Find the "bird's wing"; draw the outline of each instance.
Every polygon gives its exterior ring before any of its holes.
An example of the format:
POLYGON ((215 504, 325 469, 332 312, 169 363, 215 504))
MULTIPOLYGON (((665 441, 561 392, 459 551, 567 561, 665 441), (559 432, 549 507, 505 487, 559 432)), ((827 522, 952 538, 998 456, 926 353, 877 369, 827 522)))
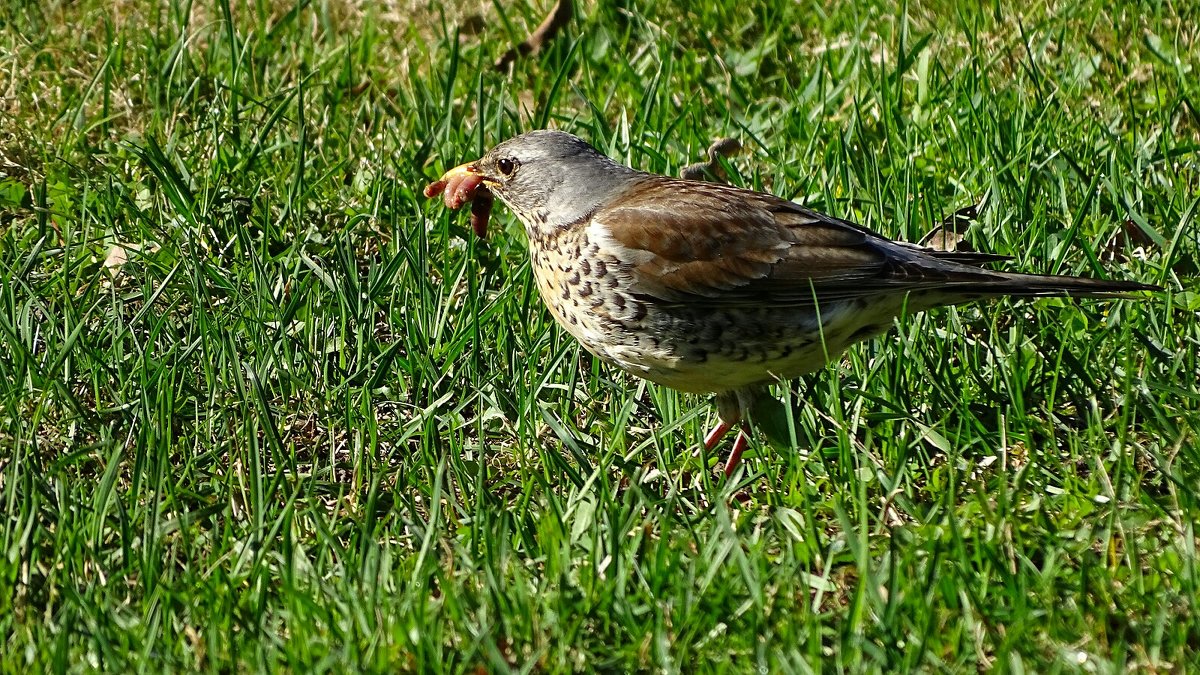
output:
POLYGON ((971 280, 978 282, 994 275, 940 259, 920 247, 891 241, 857 225, 808 210, 792 202, 764 194, 707 183, 659 179, 639 183, 608 207, 595 212, 592 222, 593 233, 617 248, 621 257, 631 263, 629 273, 638 291, 670 302, 706 297, 713 305, 805 305, 889 292, 899 293, 971 280))

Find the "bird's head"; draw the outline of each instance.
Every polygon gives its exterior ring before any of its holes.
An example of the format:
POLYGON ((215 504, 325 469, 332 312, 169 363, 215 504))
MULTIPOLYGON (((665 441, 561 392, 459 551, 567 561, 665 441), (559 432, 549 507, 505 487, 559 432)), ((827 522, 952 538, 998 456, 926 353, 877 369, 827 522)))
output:
POLYGON ((613 161, 576 136, 561 131, 541 130, 523 134, 498 144, 478 160, 457 167, 443 176, 443 180, 469 176, 478 177, 489 192, 504 203, 525 225, 531 237, 548 229, 568 227, 581 221, 615 192, 625 188, 628 176, 636 172, 613 161))

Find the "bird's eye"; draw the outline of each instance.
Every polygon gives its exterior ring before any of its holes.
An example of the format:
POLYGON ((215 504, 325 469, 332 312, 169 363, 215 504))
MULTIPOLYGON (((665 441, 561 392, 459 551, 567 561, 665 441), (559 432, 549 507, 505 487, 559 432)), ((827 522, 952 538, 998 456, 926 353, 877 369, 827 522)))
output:
POLYGON ((502 174, 506 176, 511 176, 515 170, 517 165, 515 161, 509 158, 502 158, 497 161, 497 167, 502 174))

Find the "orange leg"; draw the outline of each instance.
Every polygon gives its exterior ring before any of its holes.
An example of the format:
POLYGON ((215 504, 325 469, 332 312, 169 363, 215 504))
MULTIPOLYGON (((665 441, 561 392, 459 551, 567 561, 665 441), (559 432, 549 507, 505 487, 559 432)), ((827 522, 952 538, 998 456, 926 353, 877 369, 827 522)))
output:
POLYGON ((719 424, 706 434, 703 442, 706 450, 713 450, 721 440, 732 428, 732 424, 722 421, 718 423, 719 424))
POLYGON ((734 443, 733 447, 725 464, 724 471, 726 477, 730 477, 736 470, 740 463, 743 452, 749 447, 749 426, 743 422, 734 443))

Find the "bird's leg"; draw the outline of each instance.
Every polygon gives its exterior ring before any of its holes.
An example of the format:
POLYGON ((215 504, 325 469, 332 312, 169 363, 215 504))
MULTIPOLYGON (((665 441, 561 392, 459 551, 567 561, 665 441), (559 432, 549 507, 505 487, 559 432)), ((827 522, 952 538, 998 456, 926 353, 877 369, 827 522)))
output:
POLYGON ((749 445, 749 435, 750 427, 746 417, 758 396, 758 390, 753 388, 718 393, 715 400, 718 411, 719 424, 704 437, 705 450, 713 450, 723 437, 737 425, 738 433, 724 467, 725 476, 731 476, 740 463, 742 455, 749 445))
POLYGON ((742 410, 736 392, 731 391, 718 393, 714 400, 717 408, 718 420, 717 426, 707 433, 704 438, 704 448, 711 451, 732 428, 742 420, 742 410))
POLYGON ((703 442, 706 450, 713 450, 725 435, 731 430, 733 425, 722 420, 711 430, 706 434, 703 442))
POLYGON ((727 478, 731 476, 736 470, 740 463, 742 455, 749 445, 749 425, 743 421, 739 430, 733 446, 724 467, 724 472, 727 478))

